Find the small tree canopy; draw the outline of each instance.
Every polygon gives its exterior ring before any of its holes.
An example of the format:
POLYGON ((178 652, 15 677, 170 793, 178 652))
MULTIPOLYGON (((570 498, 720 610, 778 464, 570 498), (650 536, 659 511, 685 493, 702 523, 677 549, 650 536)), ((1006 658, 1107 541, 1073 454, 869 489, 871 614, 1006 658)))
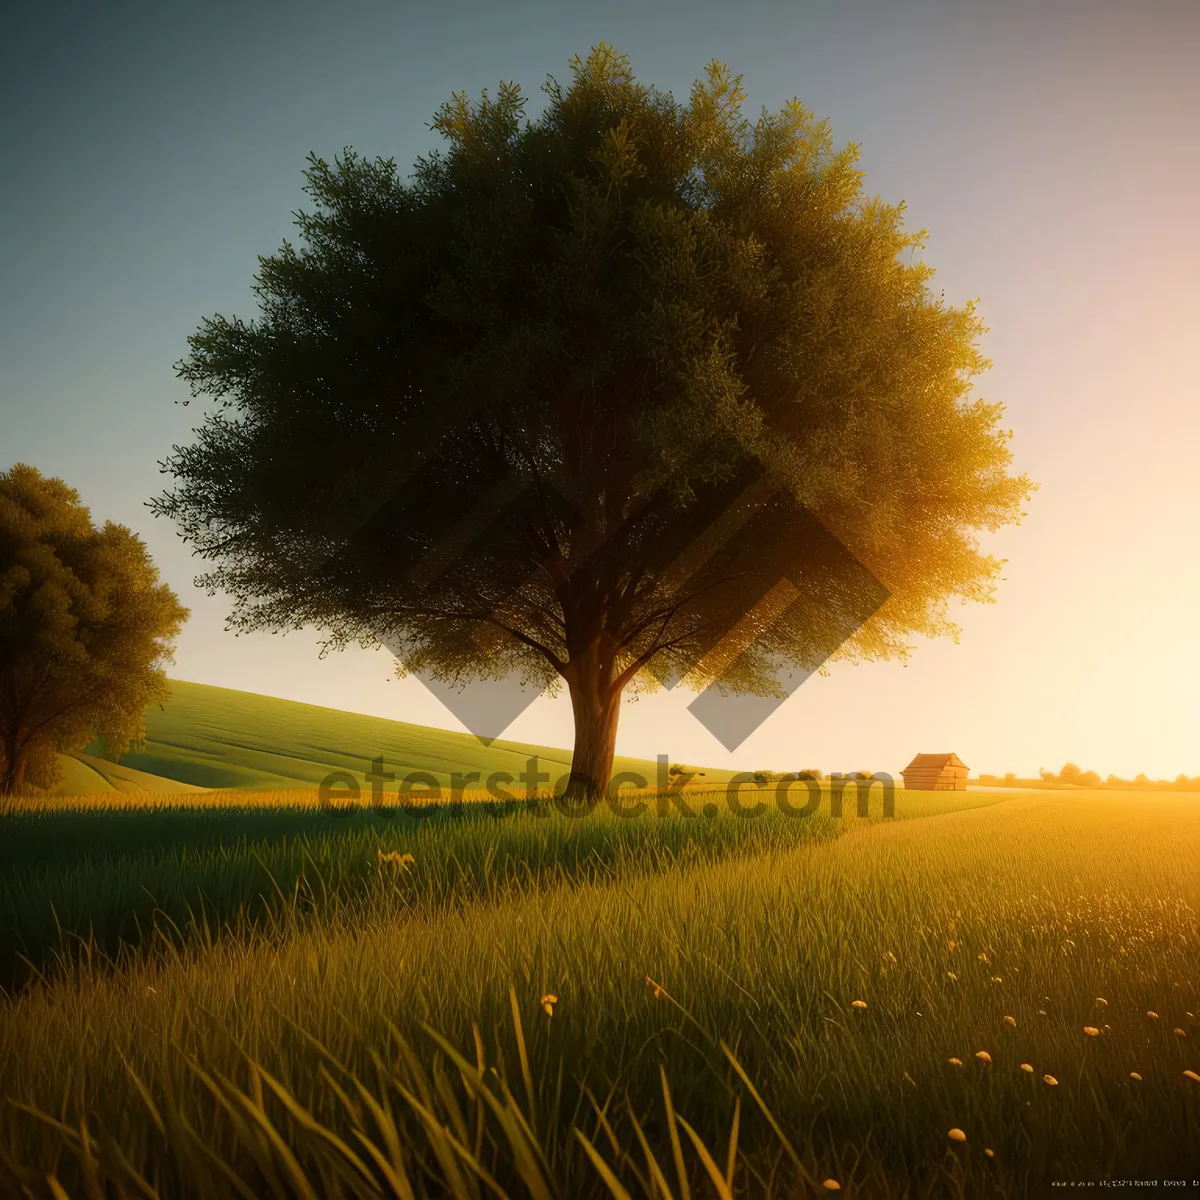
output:
POLYGON ((162 664, 169 661, 174 640, 188 614, 169 587, 161 583, 142 541, 127 528, 110 522, 97 529, 75 490, 20 463, 0 477, 0 796, 31 786, 51 787, 58 779, 57 752, 81 748, 100 737, 107 755, 117 759, 143 732, 142 715, 148 704, 164 700, 169 693, 162 664))
POLYGON ((449 147, 419 160, 409 183, 398 178, 393 160, 311 159, 307 189, 318 211, 296 217, 308 245, 259 260, 260 321, 207 318, 179 369, 194 393, 216 399, 194 441, 164 463, 174 483, 154 504, 215 567, 201 582, 233 596, 232 625, 242 630, 319 627, 333 646, 389 644, 407 668, 456 683, 517 672, 538 686, 567 682, 576 718, 575 772, 591 792, 608 782, 621 692, 674 679, 762 695, 777 694, 780 662, 816 669, 834 652, 866 658, 904 656, 914 635, 954 634, 949 599, 988 600, 1001 563, 979 551, 975 533, 1017 520, 1031 483, 1011 474, 1001 406, 970 398, 971 379, 988 365, 975 344, 984 330, 972 304, 952 308, 930 292, 931 269, 914 257, 924 235, 903 230, 902 209, 863 194, 855 147, 835 148, 826 127, 796 102, 748 121, 740 81, 715 62, 684 104, 635 81, 626 58, 603 45, 572 63, 572 86, 547 81, 548 106, 533 122, 514 83, 475 103, 457 93, 432 122, 449 147), (814 517, 811 536, 758 517, 681 581, 671 570, 680 551, 742 503, 749 513, 767 496, 814 517), (764 598, 762 582, 792 581, 764 598))

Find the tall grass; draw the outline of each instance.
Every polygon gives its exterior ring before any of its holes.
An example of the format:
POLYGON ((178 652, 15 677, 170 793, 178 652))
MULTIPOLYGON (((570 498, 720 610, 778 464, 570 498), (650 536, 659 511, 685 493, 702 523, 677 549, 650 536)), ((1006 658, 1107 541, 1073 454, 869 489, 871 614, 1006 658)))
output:
MULTIPOLYGON (((547 795, 501 805, 469 794, 462 804, 322 810, 312 793, 238 793, 135 797, 122 793, 27 804, 4 823, 0 846, 0 985, 16 989, 36 971, 56 970, 63 961, 83 954, 96 961, 194 939, 206 942, 230 932, 267 927, 277 934, 340 911, 351 920, 364 905, 395 914, 452 907, 482 897, 496 903, 535 887, 629 877, 682 861, 715 862, 732 855, 769 853, 808 840, 827 840, 858 818, 850 799, 844 820, 833 819, 827 790, 815 812, 802 818, 783 814, 769 789, 753 795, 771 801, 758 818, 735 818, 723 789, 691 789, 683 796, 644 792, 622 804, 645 803, 648 812, 634 819, 617 816, 607 805, 584 817, 564 814, 547 795), (412 869, 397 872, 378 858, 392 851, 413 853, 412 869)), ((973 792, 950 799, 909 792, 898 809, 905 814, 995 800, 973 792)), ((883 807, 877 791, 868 811, 877 819, 883 807)))
POLYGON ((1200 1034, 1200 815, 1195 798, 1164 799, 1038 796, 917 821, 856 826, 839 839, 763 847, 757 853, 664 862, 658 871, 551 881, 495 899, 482 895, 398 917, 384 895, 329 912, 280 941, 265 927, 100 972, 77 962, 53 985, 33 984, 5 1004, 0 1023, 0 1077, 11 1100, 0 1129, 7 1184, 53 1195, 52 1176, 68 1194, 307 1196, 811 1195, 830 1177, 850 1196, 1040 1194, 1054 1182, 1183 1172, 1199 1158, 1200 1086, 1196 1039, 1200 1034))

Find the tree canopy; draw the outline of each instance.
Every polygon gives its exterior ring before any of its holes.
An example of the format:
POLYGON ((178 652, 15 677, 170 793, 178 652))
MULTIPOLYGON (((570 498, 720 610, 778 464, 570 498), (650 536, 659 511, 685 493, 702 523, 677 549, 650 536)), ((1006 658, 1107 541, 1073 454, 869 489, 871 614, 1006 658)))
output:
POLYGON ((82 748, 99 737, 108 756, 118 758, 143 732, 142 715, 147 705, 164 700, 169 691, 162 665, 169 660, 174 640, 188 614, 169 587, 162 583, 142 541, 126 527, 109 522, 97 529, 77 493, 60 479, 43 477, 35 468, 20 463, 0 477, 0 796, 32 786, 49 787, 59 778, 58 752, 82 748))
POLYGON ((214 400, 195 439, 163 464, 173 483, 154 503, 214 567, 199 582, 233 596, 232 626, 242 630, 319 627, 331 646, 388 644, 406 669, 456 683, 516 674, 538 687, 567 683, 576 717, 575 774, 590 795, 608 783, 621 692, 675 682, 755 695, 779 694, 779 664, 817 670, 832 654, 870 659, 907 654, 913 635, 953 634, 949 600, 989 600, 1001 563, 980 551, 976 534, 1017 520, 1032 484, 1012 472, 1001 406, 970 397, 973 378, 988 366, 977 345, 984 329, 973 303, 954 308, 932 293, 921 233, 905 232, 902 208, 864 194, 855 146, 834 147, 828 128, 797 101, 749 121, 740 80, 715 61, 684 104, 635 80, 626 57, 603 45, 573 62, 569 88, 549 79, 545 109, 531 121, 515 83, 474 101, 456 93, 432 121, 447 143, 401 180, 392 159, 310 158, 307 189, 317 211, 296 214, 306 244, 259 260, 259 320, 206 318, 178 369, 193 393, 214 400))

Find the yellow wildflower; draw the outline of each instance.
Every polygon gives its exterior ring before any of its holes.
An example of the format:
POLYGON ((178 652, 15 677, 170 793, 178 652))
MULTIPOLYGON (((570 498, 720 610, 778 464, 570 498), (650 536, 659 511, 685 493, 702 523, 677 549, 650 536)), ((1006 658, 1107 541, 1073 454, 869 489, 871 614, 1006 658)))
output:
POLYGON ((415 862, 414 856, 410 853, 404 853, 394 850, 385 853, 381 850, 377 852, 377 859, 380 865, 386 862, 392 863, 401 867, 407 867, 415 862))
POLYGON ((1031 1063, 1021 1063, 1020 1068, 1023 1072, 1031 1074, 1035 1071, 1031 1063))
POLYGON ((1130 1072, 1130 1078, 1136 1081, 1142 1081, 1142 1076, 1138 1072, 1134 1071, 1135 1072, 1130 1072))
POLYGON ((1086 1036, 1093 1037, 1099 1036, 1100 1032, 1098 1028, 1091 1026, 1083 1026, 1083 1032, 1086 1036))
POLYGON ((553 1007, 558 1001, 557 995, 553 994, 545 994, 540 999, 541 1006, 548 1016, 553 1016, 553 1007))
POLYGON ((950 1140, 958 1142, 964 1142, 967 1140, 966 1135, 960 1128, 953 1128, 948 1131, 948 1136, 950 1140))
POLYGON ((851 1007, 857 1009, 867 1009, 867 1003, 860 999, 852 1001, 851 1007))
POLYGON ((1005 1025, 1015 1028, 1017 1023, 1014 1017, 1010 1015, 1006 1015, 1003 1019, 1005 1025))
POLYGON ((1049 1086, 1057 1086, 1058 1082, 1056 1078, 1051 1075, 1047 1074, 1043 1076, 1045 1084, 1049 1086))
POLYGON ((962 1060, 956 1057, 950 1057, 948 1060, 949 1065, 960 1067, 963 1065, 962 1060))
POLYGON ((990 1054, 986 1050, 983 1050, 976 1052, 975 1056, 984 1066, 990 1066, 992 1062, 990 1054))

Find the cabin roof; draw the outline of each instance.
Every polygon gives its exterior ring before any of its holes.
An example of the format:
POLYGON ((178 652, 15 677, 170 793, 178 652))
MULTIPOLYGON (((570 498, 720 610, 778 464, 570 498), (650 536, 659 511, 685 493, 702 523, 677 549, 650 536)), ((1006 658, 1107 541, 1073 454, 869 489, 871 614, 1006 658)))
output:
POLYGON ((939 770, 947 766, 953 766, 966 767, 965 763, 960 760, 957 755, 952 753, 919 753, 903 771, 927 769, 935 769, 939 770))

